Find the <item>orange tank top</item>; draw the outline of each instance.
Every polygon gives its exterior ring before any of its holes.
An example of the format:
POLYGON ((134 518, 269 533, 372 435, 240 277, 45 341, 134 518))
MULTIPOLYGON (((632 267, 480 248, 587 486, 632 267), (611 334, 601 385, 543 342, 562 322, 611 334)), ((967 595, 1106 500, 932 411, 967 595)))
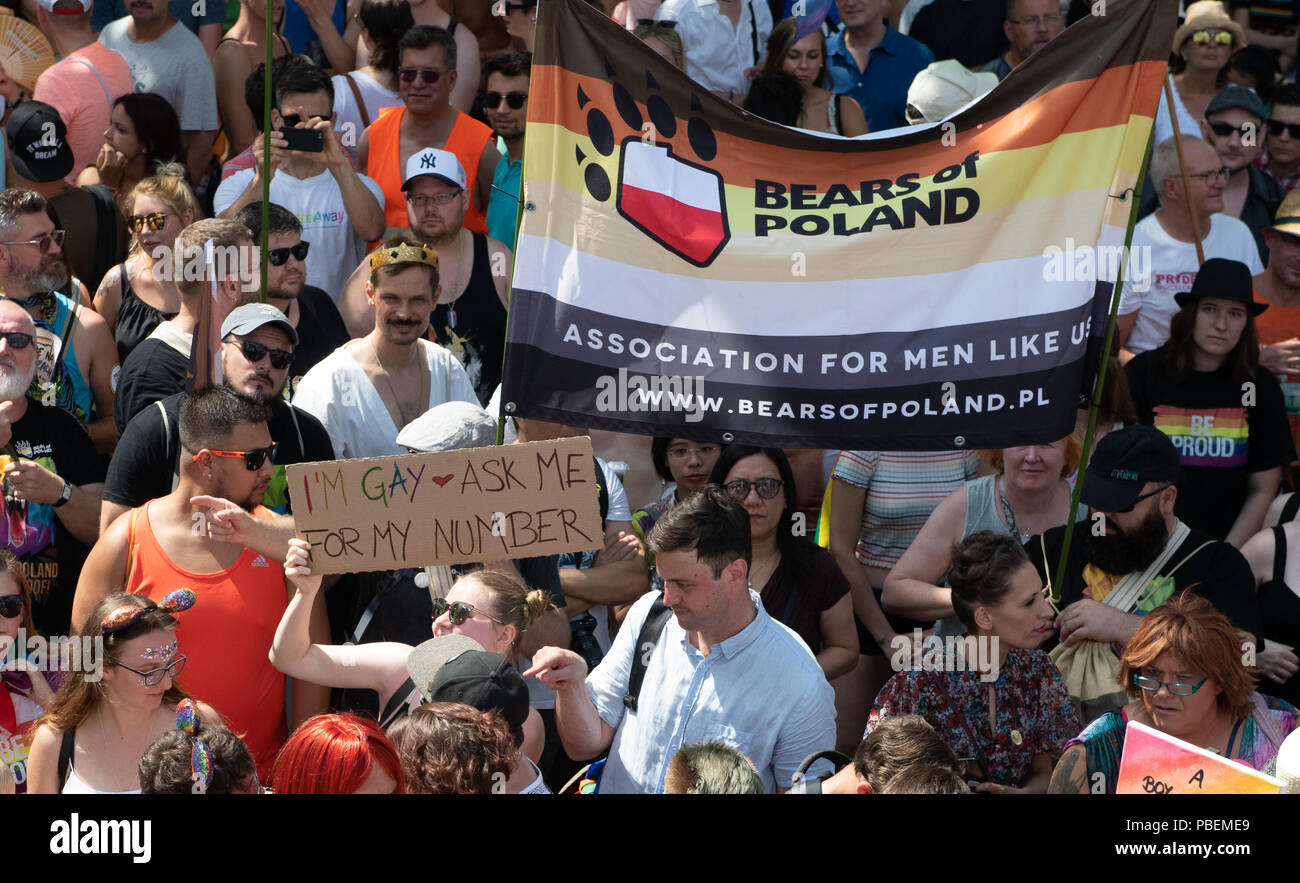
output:
POLYGON ((177 616, 176 635, 180 651, 188 658, 179 681, 185 691, 216 708, 225 718, 230 729, 241 736, 257 761, 259 779, 269 782, 271 765, 286 737, 285 702, 285 677, 270 664, 268 654, 278 624, 287 606, 282 565, 246 548, 229 571, 196 573, 182 569, 168 557, 152 531, 147 504, 131 511, 130 567, 127 577, 127 591, 159 601, 168 593, 180 587, 190 587, 198 597, 193 607, 177 616))
MULTIPOLYGON (((366 174, 378 183, 384 193, 386 226, 396 228, 408 228, 405 197, 401 189, 404 173, 400 158, 400 124, 406 109, 403 105, 384 109, 368 129, 369 147, 366 174)), ((473 198, 477 191, 477 176, 480 159, 486 146, 494 136, 491 129, 460 111, 446 144, 436 146, 456 155, 466 173, 466 188, 472 196, 464 217, 462 226, 472 231, 487 234, 486 205, 481 209, 475 207, 473 198)))

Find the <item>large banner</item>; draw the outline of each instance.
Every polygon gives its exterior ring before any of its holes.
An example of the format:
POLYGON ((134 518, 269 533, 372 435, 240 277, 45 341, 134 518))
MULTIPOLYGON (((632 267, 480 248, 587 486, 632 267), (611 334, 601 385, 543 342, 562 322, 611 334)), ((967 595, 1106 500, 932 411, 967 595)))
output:
POLYGON ((1013 72, 987 96, 945 122, 852 139, 819 136, 772 124, 718 99, 580 0, 548 0, 540 6, 523 175, 525 208, 517 249, 503 393, 507 413, 611 430, 812 448, 923 449, 1000 446, 1061 438, 1073 427, 1089 338, 1103 333, 1110 291, 1176 23, 1177 0, 1108 0, 1013 72))

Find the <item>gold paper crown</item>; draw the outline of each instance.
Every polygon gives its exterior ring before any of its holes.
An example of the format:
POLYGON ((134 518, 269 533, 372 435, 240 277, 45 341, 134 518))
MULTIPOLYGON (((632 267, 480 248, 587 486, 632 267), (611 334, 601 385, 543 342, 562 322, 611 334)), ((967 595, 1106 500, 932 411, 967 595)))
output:
POLYGON ((381 247, 372 252, 369 259, 369 266, 372 273, 382 266, 400 263, 421 263, 430 266, 437 272, 439 265, 437 252, 428 245, 413 245, 404 243, 394 247, 381 247))

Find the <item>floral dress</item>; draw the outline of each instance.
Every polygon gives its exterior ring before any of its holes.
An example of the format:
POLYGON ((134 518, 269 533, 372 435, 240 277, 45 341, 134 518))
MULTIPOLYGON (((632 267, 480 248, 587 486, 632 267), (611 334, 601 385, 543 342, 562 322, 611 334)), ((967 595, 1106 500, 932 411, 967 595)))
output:
POLYGON ((993 685, 996 696, 996 729, 989 732, 989 686, 979 670, 963 671, 926 670, 931 657, 927 654, 920 669, 895 673, 878 695, 867 725, 868 734, 886 717, 915 713, 928 721, 959 758, 973 758, 982 768, 988 781, 1010 786, 1020 786, 1029 775, 1035 755, 1059 754, 1067 741, 1081 729, 1061 674, 1044 651, 1011 649, 993 685))

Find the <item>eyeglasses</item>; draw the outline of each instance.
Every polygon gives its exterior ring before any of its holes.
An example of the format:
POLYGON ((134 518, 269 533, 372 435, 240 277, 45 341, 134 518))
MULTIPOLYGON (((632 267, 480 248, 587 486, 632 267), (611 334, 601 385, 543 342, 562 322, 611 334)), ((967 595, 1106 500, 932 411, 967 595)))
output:
POLYGON ((1269 134, 1273 136, 1281 136, 1284 131, 1293 139, 1300 139, 1300 124, 1292 123, 1285 123, 1271 118, 1268 122, 1269 130, 1269 134))
POLYGON ((278 267, 286 263, 290 255, 300 261, 305 261, 308 254, 310 243, 305 241, 301 241, 296 245, 291 247, 272 249, 268 250, 268 261, 270 265, 278 267))
POLYGON ((1062 16, 1058 14, 1046 14, 1039 16, 1027 17, 1019 20, 1007 19, 1009 23, 1034 27, 1044 24, 1053 25, 1061 22, 1062 16))
POLYGON ((528 97, 528 93, 515 91, 504 94, 494 91, 481 92, 483 107, 487 109, 496 109, 504 98, 509 109, 517 110, 521 108, 528 97))
POLYGON ((698 456, 702 459, 707 459, 716 455, 719 451, 719 446, 714 444, 702 444, 697 447, 677 446, 670 448, 666 451, 667 458, 671 460, 685 460, 693 456, 698 456))
POLYGON ((160 230, 165 226, 166 220, 166 214, 163 212, 154 212, 144 215, 132 215, 128 221, 128 228, 134 233, 138 233, 142 232, 146 225, 152 231, 156 232, 160 230))
POLYGON ((677 22, 674 20, 657 20, 650 18, 637 19, 637 26, 652 28, 675 29, 677 22))
POLYGON ((1226 137, 1230 136, 1234 133, 1238 133, 1243 139, 1253 134, 1257 134, 1259 128, 1253 123, 1245 123, 1240 126, 1233 126, 1229 124, 1220 122, 1212 122, 1209 124, 1213 134, 1219 137, 1226 137))
POLYGON ((447 613, 451 625, 462 625, 476 612, 497 624, 504 625, 505 623, 481 610, 477 609, 475 605, 467 602, 449 602, 444 599, 434 599, 433 604, 433 615, 435 620, 447 613))
POLYGON ((1211 179, 1217 178, 1222 180, 1226 180, 1229 174, 1229 170, 1225 167, 1220 167, 1219 169, 1200 173, 1188 174, 1187 178, 1200 180, 1208 184, 1211 179))
POLYGON ((761 478, 754 482, 741 479, 726 483, 723 487, 726 492, 732 499, 743 502, 749 495, 751 488, 757 493, 760 499, 767 500, 773 499, 781 490, 784 483, 782 480, 770 478, 761 478))
POLYGON ((4 341, 10 349, 17 350, 21 350, 27 348, 32 342, 33 336, 24 332, 0 332, 0 340, 4 341))
POLYGON ((443 72, 434 68, 398 68, 398 75, 401 81, 405 83, 413 83, 419 76, 427 85, 432 85, 438 82, 443 72))
POLYGON ((277 370, 283 370, 289 367, 293 359, 293 352, 272 348, 255 341, 232 339, 224 342, 238 345, 244 358, 254 365, 269 354, 272 367, 277 370))
POLYGON ((35 239, 22 241, 5 241, 0 243, 6 245, 37 245, 42 253, 51 253, 55 247, 62 248, 64 240, 65 231, 61 229, 56 229, 35 239))
POLYGON ((1233 36, 1231 32, 1224 30, 1218 30, 1214 31, 1206 30, 1199 30, 1192 33, 1191 37, 1194 42, 1203 45, 1208 44, 1213 40, 1216 44, 1225 46, 1231 44, 1233 40, 1233 36))
MULTIPOLYGON (((296 113, 281 114, 282 123, 286 127, 292 128, 297 127, 302 120, 301 114, 296 113)), ((309 124, 313 124, 317 121, 326 119, 326 117, 319 115, 310 115, 308 119, 309 124)))
POLYGON ((407 199, 417 210, 423 210, 435 205, 440 206, 444 206, 449 204, 460 196, 463 191, 458 188, 456 191, 439 193, 431 196, 417 195, 412 196, 408 194, 407 199))
POLYGON ((16 594, 14 595, 0 596, 0 618, 16 618, 22 614, 24 607, 23 599, 21 595, 16 594))
POLYGON ((117 661, 109 660, 111 664, 132 672, 141 677, 143 686, 148 687, 155 686, 163 680, 164 676, 175 679, 185 667, 186 657, 182 654, 177 654, 166 666, 148 671, 141 671, 117 661))
MULTIPOLYGON (((272 442, 269 446, 245 451, 229 451, 205 449, 214 456, 226 458, 242 458, 246 469, 250 471, 258 471, 268 459, 274 460, 277 444, 272 442)), ((192 459, 196 463, 201 453, 193 455, 192 459)))
POLYGON ((1208 677, 1195 684, 1164 682, 1151 677, 1135 674, 1133 678, 1133 684, 1144 690, 1154 692, 1159 690, 1162 686, 1167 688, 1172 695, 1181 696, 1189 696, 1195 694, 1208 679, 1208 677))

